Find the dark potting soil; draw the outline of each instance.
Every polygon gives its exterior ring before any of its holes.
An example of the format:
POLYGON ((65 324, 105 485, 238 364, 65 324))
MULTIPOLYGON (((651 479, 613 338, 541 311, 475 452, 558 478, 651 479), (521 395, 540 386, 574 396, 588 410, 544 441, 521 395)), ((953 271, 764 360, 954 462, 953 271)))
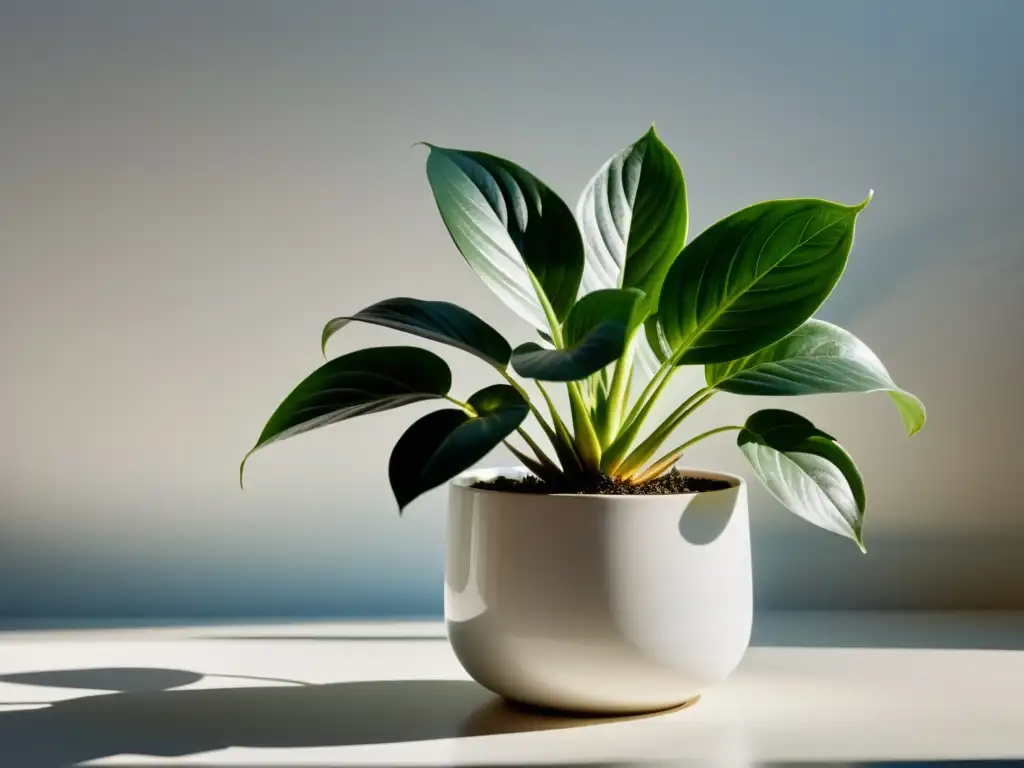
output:
POLYGON ((728 481, 688 476, 673 468, 669 473, 641 483, 635 483, 602 475, 583 478, 566 478, 558 482, 546 482, 535 477, 513 478, 502 477, 476 483, 472 487, 478 489, 508 492, 543 494, 651 495, 683 494, 719 490, 731 487, 728 481))

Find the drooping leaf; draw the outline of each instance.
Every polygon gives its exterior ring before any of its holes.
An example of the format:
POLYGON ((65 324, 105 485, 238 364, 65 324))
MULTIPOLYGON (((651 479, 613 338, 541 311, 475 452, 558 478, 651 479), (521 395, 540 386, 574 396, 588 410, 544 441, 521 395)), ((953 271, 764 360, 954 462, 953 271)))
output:
POLYGON ((478 415, 472 416, 460 409, 445 409, 428 414, 414 423, 401 437, 392 452, 389 464, 390 482, 400 510, 421 494, 449 480, 481 459, 502 441, 522 423, 529 411, 527 403, 515 389, 508 385, 493 385, 477 392, 467 402, 478 415))
POLYGON ((444 360, 428 350, 406 346, 391 346, 363 349, 330 360, 307 377, 289 394, 273 413, 254 446, 243 460, 240 469, 240 480, 246 463, 253 452, 271 443, 357 416, 386 410, 423 400, 441 398, 448 394, 451 384, 451 372, 444 360))
POLYGON ((863 550, 862 533, 866 499, 863 481, 852 459, 833 437, 818 429, 808 420, 794 413, 782 410, 763 410, 755 413, 748 419, 737 439, 738 445, 759 478, 776 499, 792 512, 817 526, 850 538, 863 550))
POLYGON ((469 264, 503 302, 538 329, 549 328, 543 304, 548 303, 559 322, 565 318, 577 295, 583 268, 583 244, 572 212, 556 194, 529 172, 509 161, 484 153, 431 146, 427 162, 427 175, 440 213, 455 243, 469 264))
POLYGON ((809 318, 829 295, 844 269, 853 242, 855 218, 871 197, 852 207, 817 199, 778 200, 760 203, 734 213, 712 226, 687 245, 669 270, 662 291, 656 320, 676 364, 700 364, 724 362, 748 355, 786 336, 809 318))
POLYGON ((401 297, 378 302, 352 315, 335 318, 326 323, 322 336, 322 347, 325 351, 327 342, 334 333, 353 321, 368 323, 407 332, 427 339, 451 345, 475 355, 498 368, 506 368, 511 356, 511 346, 496 330, 472 313, 452 303, 401 297))
POLYGON ((824 393, 842 393, 886 391, 896 404, 908 433, 912 435, 921 429, 925 422, 925 408, 917 397, 897 387, 882 362, 866 345, 850 332, 826 322, 812 319, 781 340, 747 357, 730 362, 708 365, 705 370, 707 385, 722 391, 743 395, 788 396, 824 393))
POLYGON ((513 352, 512 367, 520 376, 547 381, 577 381, 588 377, 621 357, 631 332, 643 318, 643 292, 636 289, 606 289, 587 294, 571 309, 564 327, 565 349, 545 349, 534 343, 523 344, 513 352))
MULTIPOLYGON (((671 151, 663 144, 652 126, 646 134, 609 159, 588 183, 577 205, 577 213, 586 249, 586 262, 581 287, 587 293, 606 288, 640 288, 648 297, 648 312, 655 312, 665 275, 685 244, 688 220, 685 183, 681 168, 671 151)), ((660 365, 645 338, 639 338, 635 357, 637 369, 649 378, 660 365)))

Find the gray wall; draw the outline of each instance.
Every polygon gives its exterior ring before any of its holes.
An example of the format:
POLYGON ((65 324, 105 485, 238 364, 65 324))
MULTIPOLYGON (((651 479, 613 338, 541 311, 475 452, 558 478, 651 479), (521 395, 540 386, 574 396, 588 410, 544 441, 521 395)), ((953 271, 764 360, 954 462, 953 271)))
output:
MULTIPOLYGON (((930 425, 908 440, 885 396, 806 399, 796 407, 839 436, 859 461, 869 485, 868 553, 792 518, 756 489, 753 495, 757 596, 759 607, 1024 607, 1024 514, 1015 484, 1021 472, 1021 332, 1024 54, 1019 44, 1024 2, 401 3, 25 2, 0 4, 0 489, 0 615, 427 613, 440 611, 444 491, 432 492, 398 519, 385 478, 389 447, 422 407, 379 415, 276 446, 252 459, 246 492, 237 489, 237 463, 282 395, 319 363, 318 333, 327 318, 397 294, 462 302, 518 341, 531 333, 480 285, 448 240, 426 185, 418 140, 489 150, 518 160, 571 201, 602 160, 655 122, 688 175, 693 233, 734 209, 768 197, 819 196, 853 202, 874 188, 845 279, 821 315, 858 333, 930 407, 930 425)), ((468 393, 494 379, 485 365, 453 351, 458 392, 468 393)), ((730 439, 695 450, 692 461, 747 473, 730 439)), ((693 426, 739 417, 761 403, 722 396, 693 426)), ((352 328, 333 350, 401 341, 383 330, 352 328)))

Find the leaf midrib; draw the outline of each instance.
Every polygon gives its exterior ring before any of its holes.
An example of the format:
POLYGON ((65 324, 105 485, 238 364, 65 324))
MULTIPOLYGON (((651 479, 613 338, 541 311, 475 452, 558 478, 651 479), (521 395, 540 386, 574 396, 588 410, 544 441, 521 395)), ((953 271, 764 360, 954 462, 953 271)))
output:
MULTIPOLYGON (((803 241, 799 241, 773 265, 763 273, 757 276, 740 291, 736 293, 713 312, 709 319, 702 323, 694 323, 694 329, 671 357, 671 362, 674 366, 687 352, 695 339, 703 333, 727 311, 737 301, 750 289, 755 286, 800 247, 827 230, 845 220, 845 217, 841 217, 818 230, 803 241)), ((737 253, 754 225, 754 223, 741 240, 730 264, 729 275, 737 253)), ((703 281, 703 277, 706 272, 707 259, 699 279, 697 291, 695 295, 695 312, 696 310, 696 299, 703 281)))

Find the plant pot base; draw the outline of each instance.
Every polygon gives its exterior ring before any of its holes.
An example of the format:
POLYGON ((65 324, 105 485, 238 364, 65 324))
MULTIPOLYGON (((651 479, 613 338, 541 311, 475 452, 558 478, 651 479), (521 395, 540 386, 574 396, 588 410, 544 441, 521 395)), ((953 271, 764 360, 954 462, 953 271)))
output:
POLYGON ((505 702, 511 706, 541 716, 556 718, 576 718, 597 721, 612 721, 620 719, 632 719, 649 716, 655 716, 683 710, 691 707, 698 703, 701 698, 699 694, 676 704, 625 711, 618 709, 610 710, 599 708, 563 708, 546 705, 534 704, 502 696, 505 702))

